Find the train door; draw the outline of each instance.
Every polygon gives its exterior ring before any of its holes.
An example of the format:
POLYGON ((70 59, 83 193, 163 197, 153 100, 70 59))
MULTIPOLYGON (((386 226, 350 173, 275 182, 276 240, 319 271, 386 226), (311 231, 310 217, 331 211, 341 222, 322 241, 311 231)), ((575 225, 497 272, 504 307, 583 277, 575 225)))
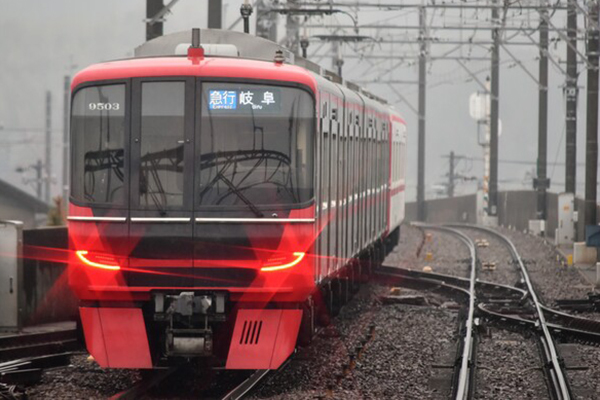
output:
POLYGON ((365 230, 365 240, 366 238, 365 246, 371 245, 371 211, 373 204, 372 200, 373 170, 372 146, 373 138, 373 126, 374 122, 372 113, 368 113, 368 121, 366 139, 366 165, 367 163, 365 185, 366 197, 366 209, 365 213, 366 217, 365 230))
POLYGON ((330 257, 329 248, 329 233, 330 209, 329 205, 330 179, 330 162, 331 158, 330 153, 330 113, 329 106, 330 100, 328 94, 322 92, 321 99, 321 139, 320 176, 321 187, 320 192, 321 196, 320 198, 319 217, 320 233, 319 237, 320 255, 319 260, 321 275, 326 276, 329 274, 329 261, 330 257))
MULTIPOLYGON (((319 223, 321 219, 320 216, 321 203, 320 205, 321 193, 321 182, 322 176, 321 168, 322 138, 322 134, 323 120, 322 115, 321 100, 317 100, 316 106, 318 119, 316 124, 316 128, 314 144, 314 168, 315 174, 314 178, 315 198, 315 210, 316 222, 314 226, 314 243, 312 247, 314 256, 315 256, 313 266, 314 269, 315 283, 319 283, 323 278, 321 271, 320 261, 321 245, 319 238, 320 228, 319 223)), ((321 93, 318 94, 317 99, 321 99, 321 93)))
POLYGON ((331 109, 331 154, 330 163, 331 167, 330 202, 331 213, 330 226, 330 252, 332 264, 331 268, 336 272, 338 268, 339 258, 338 236, 339 232, 339 194, 338 190, 339 166, 339 158, 338 154, 339 150, 339 116, 340 108, 338 103, 339 99, 332 96, 331 109))
POLYGON ((356 178, 354 174, 355 168, 357 161, 354 154, 355 144, 356 139, 355 136, 355 124, 354 124, 356 112, 354 109, 351 109, 347 123, 348 125, 348 173, 348 250, 349 257, 354 256, 355 252, 354 244, 355 214, 354 210, 355 206, 354 196, 356 184, 356 178))
POLYGON ((192 261, 192 180, 183 178, 192 175, 194 107, 194 81, 190 78, 162 78, 158 79, 133 79, 132 99, 131 178, 130 219, 130 239, 132 246, 128 281, 131 286, 150 286, 185 287, 193 286, 192 261))
POLYGON ((360 129, 359 146, 358 152, 359 156, 359 187, 358 191, 359 197, 359 206, 357 212, 359 223, 359 248, 363 250, 366 246, 366 237, 365 233, 366 221, 366 172, 367 168, 366 159, 366 148, 367 122, 366 107, 362 113, 360 129))
POLYGON ((338 179, 339 219, 338 248, 341 267, 345 264, 346 258, 346 249, 345 242, 347 233, 346 224, 347 220, 346 215, 346 206, 347 202, 346 191, 347 163, 347 155, 346 151, 347 147, 347 135, 348 133, 346 128, 347 110, 343 101, 340 107, 340 116, 338 124, 340 132, 339 149, 339 174, 338 179))

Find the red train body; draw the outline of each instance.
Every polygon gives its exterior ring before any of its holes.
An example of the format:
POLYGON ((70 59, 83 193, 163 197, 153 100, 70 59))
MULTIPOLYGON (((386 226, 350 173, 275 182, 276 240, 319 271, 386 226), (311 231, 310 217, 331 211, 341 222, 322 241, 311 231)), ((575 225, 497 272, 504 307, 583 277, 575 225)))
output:
POLYGON ((81 302, 80 313, 88 350, 103 368, 152 368, 176 358, 202 357, 211 365, 235 369, 271 369, 279 367, 294 350, 299 334, 309 341, 317 318, 335 309, 344 297, 397 240, 404 213, 405 126, 403 120, 386 105, 348 85, 333 82, 305 68, 284 63, 236 58, 187 56, 131 59, 94 65, 77 74, 72 84, 71 163, 72 176, 69 216, 70 257, 69 282, 81 302))

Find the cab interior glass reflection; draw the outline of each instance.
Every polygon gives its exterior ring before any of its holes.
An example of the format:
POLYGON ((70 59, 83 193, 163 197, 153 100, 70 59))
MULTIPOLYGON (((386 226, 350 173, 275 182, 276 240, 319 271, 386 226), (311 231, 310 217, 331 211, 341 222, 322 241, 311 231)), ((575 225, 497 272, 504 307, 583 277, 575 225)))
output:
POLYGON ((124 196, 125 118, 125 84, 115 84, 83 88, 77 91, 73 100, 71 127, 72 163, 71 192, 72 197, 80 202, 111 204, 124 204, 125 200, 124 196))
POLYGON ((260 85, 215 83, 204 85, 202 102, 201 139, 196 141, 200 161, 196 165, 198 180, 196 190, 196 199, 202 206, 238 206, 250 208, 256 216, 263 216, 257 206, 278 204, 287 205, 304 203, 312 199, 313 189, 312 144, 314 133, 314 102, 308 93, 297 88, 260 85))

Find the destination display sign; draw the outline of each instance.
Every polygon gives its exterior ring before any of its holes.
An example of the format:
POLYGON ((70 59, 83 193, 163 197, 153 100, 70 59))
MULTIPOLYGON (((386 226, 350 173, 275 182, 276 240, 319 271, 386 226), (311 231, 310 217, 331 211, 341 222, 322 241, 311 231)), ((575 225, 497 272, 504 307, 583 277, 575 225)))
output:
POLYGON ((210 111, 237 112, 267 112, 271 113, 280 111, 281 107, 281 91, 276 88, 247 88, 242 90, 232 89, 209 89, 207 95, 208 108, 210 111))

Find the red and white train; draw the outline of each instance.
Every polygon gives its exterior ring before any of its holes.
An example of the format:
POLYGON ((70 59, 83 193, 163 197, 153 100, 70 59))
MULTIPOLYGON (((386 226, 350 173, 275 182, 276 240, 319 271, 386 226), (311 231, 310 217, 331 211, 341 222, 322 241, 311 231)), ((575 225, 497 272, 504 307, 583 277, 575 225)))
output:
MULTIPOLYGON (((381 100, 302 59, 286 63, 291 56, 272 42, 235 33, 203 31, 203 37, 225 36, 238 47, 226 46, 224 52, 242 52, 241 56, 209 55, 221 52, 219 45, 193 46, 182 56, 142 57, 93 65, 75 75, 72 86, 71 146, 71 187, 68 222, 70 249, 69 281, 80 302, 80 315, 88 350, 103 368, 152 368, 179 358, 203 358, 209 365, 235 369, 277 369, 294 350, 298 340, 310 342, 317 321, 325 322, 349 297, 357 285, 397 242, 404 213, 404 186, 406 127, 401 117, 381 100)), ((174 54, 182 33, 149 41, 140 51, 174 54)))

